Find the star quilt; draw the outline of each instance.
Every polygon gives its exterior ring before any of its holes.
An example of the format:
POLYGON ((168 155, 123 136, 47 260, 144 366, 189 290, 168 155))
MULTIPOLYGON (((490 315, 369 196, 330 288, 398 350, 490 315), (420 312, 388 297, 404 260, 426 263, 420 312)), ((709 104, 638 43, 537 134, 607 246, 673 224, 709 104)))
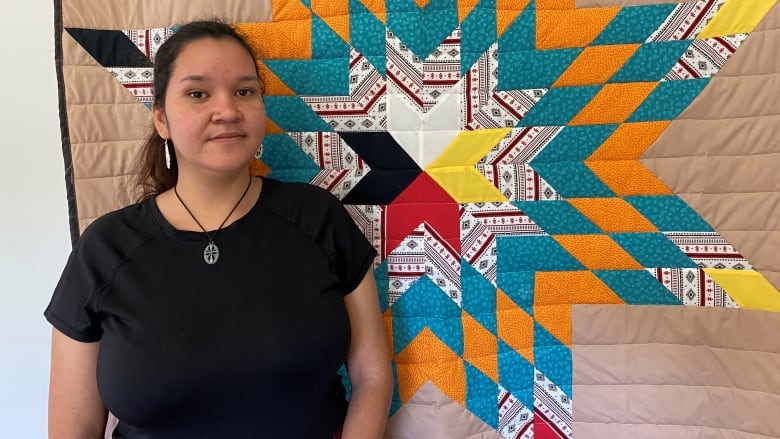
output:
POLYGON ((254 173, 323 187, 338 197, 379 254, 374 265, 396 383, 386 437, 391 438, 765 438, 780 437, 780 384, 776 378, 780 365, 780 229, 780 57, 780 9, 775 0, 430 0, 116 1, 56 0, 55 5, 57 69, 72 239, 99 215, 132 202, 132 161, 149 126, 155 51, 184 21, 218 16, 245 34, 255 51, 266 87, 267 133, 261 152, 250 165, 254 173))

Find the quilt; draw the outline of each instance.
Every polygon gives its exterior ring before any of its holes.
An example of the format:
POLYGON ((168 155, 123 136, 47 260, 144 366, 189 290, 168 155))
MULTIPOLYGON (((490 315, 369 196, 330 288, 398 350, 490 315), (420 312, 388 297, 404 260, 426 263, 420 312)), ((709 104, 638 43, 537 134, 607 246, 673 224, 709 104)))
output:
POLYGON ((396 381, 386 438, 780 438, 780 312, 780 56, 780 8, 775 0, 227 0, 55 1, 55 37, 63 152, 73 242, 95 217, 132 202, 132 162, 150 125, 151 70, 157 48, 185 21, 218 16, 245 34, 256 52, 266 86, 267 132, 262 151, 250 165, 256 174, 321 186, 339 197, 378 253, 374 266, 396 381))

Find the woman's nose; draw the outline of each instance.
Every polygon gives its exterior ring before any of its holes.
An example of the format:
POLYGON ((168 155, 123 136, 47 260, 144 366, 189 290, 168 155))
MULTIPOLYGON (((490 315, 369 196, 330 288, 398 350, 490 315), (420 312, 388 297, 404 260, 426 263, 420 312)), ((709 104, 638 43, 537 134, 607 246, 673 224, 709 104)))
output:
POLYGON ((237 99, 231 95, 226 96, 222 96, 215 99, 215 104, 213 118, 216 121, 233 121, 241 119, 241 112, 238 105, 237 99))

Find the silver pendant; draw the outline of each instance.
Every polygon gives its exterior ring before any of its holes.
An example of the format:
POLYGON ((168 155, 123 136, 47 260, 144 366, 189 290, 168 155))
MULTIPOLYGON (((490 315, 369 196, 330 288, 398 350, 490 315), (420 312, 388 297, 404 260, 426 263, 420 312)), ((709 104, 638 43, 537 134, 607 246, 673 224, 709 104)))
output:
POLYGON ((218 261, 219 257, 219 249, 216 244, 210 241, 204 250, 203 254, 204 260, 207 264, 212 265, 218 261))

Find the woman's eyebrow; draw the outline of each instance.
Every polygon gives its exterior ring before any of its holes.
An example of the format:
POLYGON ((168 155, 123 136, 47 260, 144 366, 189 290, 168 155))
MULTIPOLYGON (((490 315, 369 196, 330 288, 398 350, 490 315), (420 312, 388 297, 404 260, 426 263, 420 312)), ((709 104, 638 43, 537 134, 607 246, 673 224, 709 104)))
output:
POLYGON ((181 79, 180 82, 193 81, 204 81, 208 79, 205 76, 201 75, 190 75, 181 79))
MULTIPOLYGON (((207 76, 203 75, 188 75, 181 79, 180 82, 193 81, 206 81, 210 79, 207 76)), ((254 82, 258 81, 257 76, 253 75, 245 75, 238 78, 238 82, 254 82)))

